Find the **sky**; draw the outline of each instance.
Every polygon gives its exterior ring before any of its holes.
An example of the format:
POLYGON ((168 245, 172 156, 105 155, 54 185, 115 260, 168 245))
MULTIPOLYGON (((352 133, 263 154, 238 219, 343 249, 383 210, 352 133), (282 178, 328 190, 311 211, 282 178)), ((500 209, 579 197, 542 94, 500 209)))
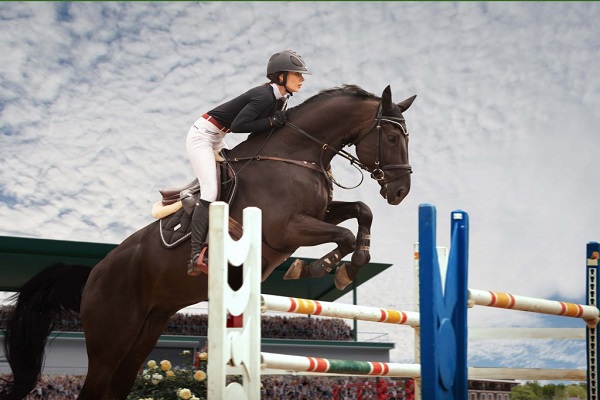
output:
MULTIPOLYGON (((451 210, 462 209, 470 215, 469 287, 565 301, 585 302, 585 246, 588 241, 600 241, 597 164, 600 117, 600 2, 298 2, 146 2, 0 2, 0 206, 0 235, 117 243, 154 220, 149 213, 162 188, 180 186, 194 179, 185 151, 185 137, 190 126, 199 115, 265 80, 266 60, 278 50, 291 49, 302 55, 312 73, 289 104, 295 106, 324 89, 353 83, 378 96, 390 84, 395 103, 417 94, 417 99, 405 114, 410 135, 410 159, 413 169, 411 193, 399 206, 391 206, 380 196, 377 184, 368 178, 354 190, 334 189, 334 200, 363 201, 373 209, 372 261, 394 265, 359 289, 359 304, 414 311, 413 246, 418 237, 418 205, 429 202, 438 208, 438 245, 448 245, 451 210)), ((580 341, 485 341, 469 343, 470 365, 554 368, 585 368, 585 344, 580 341)), ((582 321, 545 317, 534 314, 476 307, 470 311, 469 326, 585 327, 582 321)), ((387 333, 396 346, 391 361, 410 363, 414 356, 413 334, 410 328, 360 322, 358 331, 387 333)), ((346 187, 360 182, 360 174, 344 160, 333 161, 335 179, 346 187)), ((334 246, 299 249, 297 256, 318 258, 334 246)), ((229 134, 226 140, 230 148, 245 139, 244 134, 229 134)), ((350 295, 339 301, 352 303, 350 295)))

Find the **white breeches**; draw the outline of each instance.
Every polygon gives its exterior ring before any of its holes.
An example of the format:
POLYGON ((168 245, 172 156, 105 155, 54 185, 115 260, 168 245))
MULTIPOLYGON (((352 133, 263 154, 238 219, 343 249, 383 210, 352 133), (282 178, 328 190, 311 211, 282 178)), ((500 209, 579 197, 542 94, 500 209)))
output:
POLYGON ((199 118, 192 126, 187 134, 186 145, 187 155, 191 162, 193 170, 197 177, 200 185, 200 199, 210 202, 217 200, 218 189, 216 163, 214 154, 214 150, 220 150, 226 146, 224 139, 225 133, 220 130, 211 123, 203 118, 199 118))

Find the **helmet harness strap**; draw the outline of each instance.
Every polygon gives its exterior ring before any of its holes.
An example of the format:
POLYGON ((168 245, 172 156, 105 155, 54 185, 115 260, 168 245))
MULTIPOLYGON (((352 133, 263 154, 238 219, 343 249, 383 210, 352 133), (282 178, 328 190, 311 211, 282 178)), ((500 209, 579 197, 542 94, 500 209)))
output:
POLYGON ((278 78, 279 74, 274 81, 277 85, 283 86, 287 93, 291 96, 293 96, 293 94, 287 87, 287 83, 288 71, 284 71, 280 72, 283 74, 283 82, 279 82, 278 78))

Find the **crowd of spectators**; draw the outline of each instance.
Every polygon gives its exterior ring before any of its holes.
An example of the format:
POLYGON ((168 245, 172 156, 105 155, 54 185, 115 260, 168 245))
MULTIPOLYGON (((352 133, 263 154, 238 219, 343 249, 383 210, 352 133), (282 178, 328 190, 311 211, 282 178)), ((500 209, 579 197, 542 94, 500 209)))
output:
MULTIPOLYGON (((311 340, 327 340, 346 341, 353 340, 353 330, 343 319, 335 318, 320 318, 304 316, 294 317, 267 314, 262 316, 261 331, 262 338, 296 339, 311 340)), ((207 336, 208 318, 206 314, 187 314, 177 313, 171 319, 163 334, 170 335, 207 336)), ((82 331, 81 323, 77 314, 73 313, 67 313, 55 324, 53 330, 71 332, 82 331)), ((0 331, 5 329, 8 316, 12 310, 12 306, 0 306, 0 331)))
MULTIPOLYGON (((72 375, 42 375, 36 387, 29 395, 25 397, 25 400, 67 400, 76 399, 82 387, 86 376, 72 375)), ((0 393, 3 393, 5 387, 12 378, 10 375, 0 375, 0 393)))
MULTIPOLYGON (((377 398, 376 392, 373 388, 364 390, 359 398, 358 388, 351 385, 360 382, 374 382, 374 378, 342 377, 305 376, 280 375, 282 376, 262 376, 261 381, 261 399, 278 400, 334 400, 338 399, 353 400, 360 398, 364 400, 377 398)), ((23 400, 67 400, 76 399, 85 379, 85 376, 65 375, 42 375, 37 387, 23 400)), ((387 391, 387 400, 397 400, 406 399, 403 384, 396 387, 390 387, 387 391)), ((9 379, 9 375, 0 375, 0 394, 9 379)))
MULTIPOLYGON (((375 383, 375 378, 312 376, 298 376, 283 375, 279 376, 261 376, 261 399, 309 400, 353 400, 357 399, 368 400, 374 400, 378 399, 375 383), (370 383, 369 387, 358 388, 356 383, 370 383), (362 391, 359 397, 359 389, 362 391)), ((405 379, 394 379, 387 382, 399 382, 398 386, 390 385, 386 392, 386 400, 402 400, 412 397, 406 395, 412 392, 412 388, 405 379)))
MULTIPOLYGON (((338 399, 359 399, 357 388, 344 386, 352 383, 373 381, 373 379, 349 377, 287 376, 262 376, 262 399, 317 400, 333 400, 336 392, 340 393, 338 399)), ((353 339, 353 330, 343 319, 310 317, 305 316, 295 317, 268 314, 262 316, 261 335, 265 338, 325 340, 347 341, 353 339)), ((86 376, 43 375, 33 392, 25 399, 63 400, 76 399, 86 376)), ((208 319, 206 314, 184 314, 178 313, 172 317, 164 333, 168 335, 180 335, 207 336, 208 319)), ((82 331, 81 324, 77 314, 67 312, 54 326, 54 331, 82 331)), ((8 316, 12 310, 12 306, 0 306, 0 331, 5 329, 8 316)), ((0 375, 0 394, 9 380, 9 375, 0 375)), ((365 392, 361 399, 376 398, 374 393, 371 398, 365 392)), ((405 397, 397 397, 390 392, 390 399, 401 399, 405 397)))

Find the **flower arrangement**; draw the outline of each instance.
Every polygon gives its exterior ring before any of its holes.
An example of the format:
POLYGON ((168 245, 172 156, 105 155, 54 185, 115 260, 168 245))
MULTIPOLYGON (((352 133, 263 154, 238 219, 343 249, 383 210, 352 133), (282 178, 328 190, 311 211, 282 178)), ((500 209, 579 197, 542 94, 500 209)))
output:
POLYGON ((133 388, 127 400, 200 400, 206 398, 206 353, 200 353, 195 356, 195 365, 192 364, 191 352, 186 350, 181 353, 184 361, 183 368, 177 367, 173 368, 172 363, 168 360, 163 360, 158 363, 154 360, 148 361, 146 367, 137 377, 133 388))

